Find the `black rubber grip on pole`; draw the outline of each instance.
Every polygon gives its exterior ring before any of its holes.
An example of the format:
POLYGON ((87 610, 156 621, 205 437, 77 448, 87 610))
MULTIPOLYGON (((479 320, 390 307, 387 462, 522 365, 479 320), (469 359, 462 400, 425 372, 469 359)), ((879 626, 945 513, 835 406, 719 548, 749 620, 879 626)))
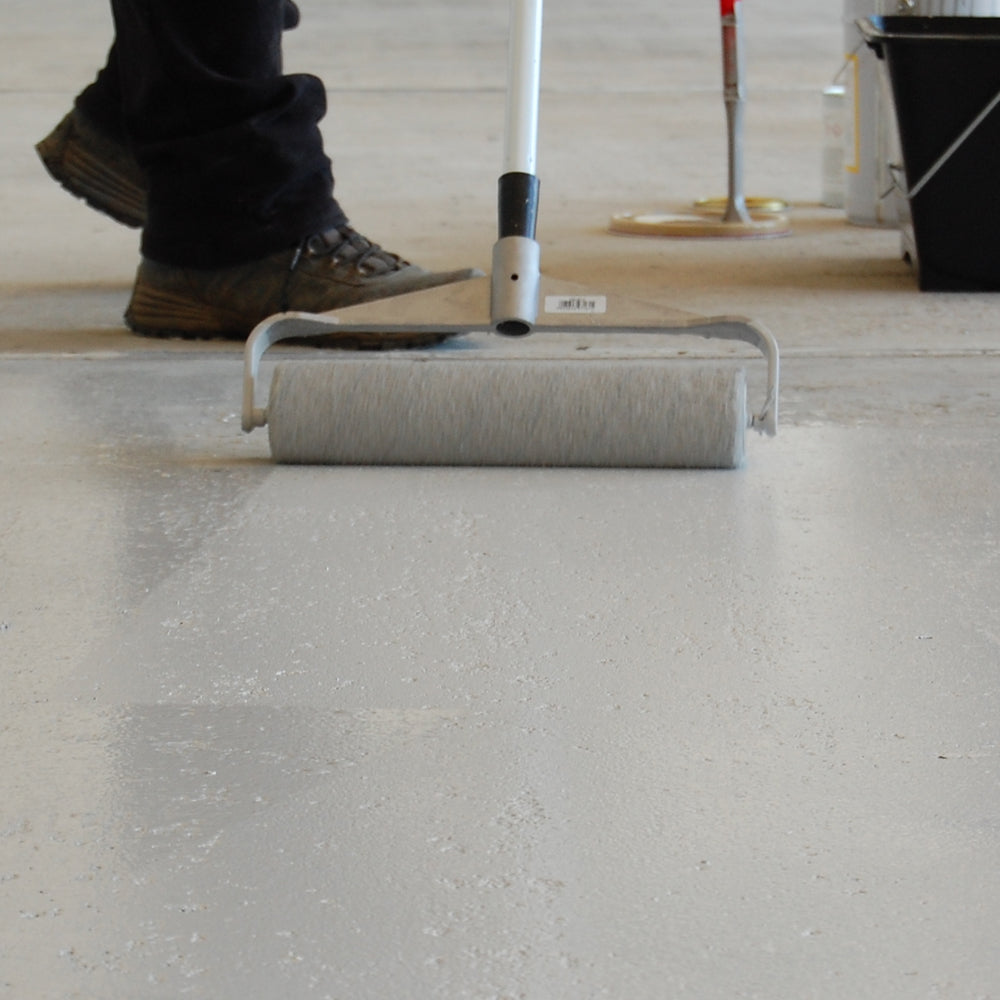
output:
POLYGON ((498 226, 500 238, 515 236, 534 239, 535 235, 538 205, 539 179, 531 174, 519 172, 510 172, 499 177, 498 226))

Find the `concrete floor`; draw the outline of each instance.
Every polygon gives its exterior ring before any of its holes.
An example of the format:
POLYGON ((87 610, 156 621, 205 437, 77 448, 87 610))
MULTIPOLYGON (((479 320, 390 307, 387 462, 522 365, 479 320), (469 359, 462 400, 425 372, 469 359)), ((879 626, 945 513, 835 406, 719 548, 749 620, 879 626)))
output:
MULTIPOLYGON (((31 151, 102 60, 111 29, 104 4, 7 0, 0 12, 0 199, 7 235, 0 273, 0 651, 4 691, 0 788, 0 995, 21 1000, 336 998, 898 1000, 1000 998, 1000 788, 998 782, 1000 315, 995 295, 918 293, 895 232, 849 226, 840 211, 820 207, 821 92, 841 66, 842 31, 835 3, 747 4, 750 81, 746 187, 792 201, 793 236, 780 240, 675 242, 608 236, 604 222, 616 209, 683 206, 725 182, 716 7, 700 4, 551 2, 548 8, 541 151, 543 263, 547 273, 701 312, 751 314, 772 329, 784 348, 783 424, 777 438, 751 440, 747 468, 736 473, 273 467, 264 435, 239 432, 240 346, 142 341, 119 325, 136 261, 136 237, 74 202, 49 181, 31 151)), ((488 264, 501 145, 506 6, 477 0, 379 4, 304 0, 304 26, 288 37, 288 67, 318 71, 332 91, 326 129, 343 200, 360 229, 427 265, 488 264)))

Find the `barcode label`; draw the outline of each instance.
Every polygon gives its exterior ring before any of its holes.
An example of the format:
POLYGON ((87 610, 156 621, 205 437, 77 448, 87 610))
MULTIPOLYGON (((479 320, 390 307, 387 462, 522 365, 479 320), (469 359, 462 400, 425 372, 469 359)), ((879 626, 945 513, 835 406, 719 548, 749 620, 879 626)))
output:
POLYGON ((604 314, 607 310, 607 301, 606 296, 545 296, 545 313, 571 314, 604 314))

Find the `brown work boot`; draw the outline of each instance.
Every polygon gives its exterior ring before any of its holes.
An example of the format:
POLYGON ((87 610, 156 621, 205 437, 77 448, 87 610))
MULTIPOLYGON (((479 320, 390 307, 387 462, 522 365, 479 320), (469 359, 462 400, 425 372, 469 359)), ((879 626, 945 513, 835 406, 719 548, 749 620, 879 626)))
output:
MULTIPOLYGON (((213 270, 178 267, 143 259, 125 317, 127 325, 137 333, 150 336, 214 339, 245 339, 256 324, 272 314, 289 311, 328 312, 363 303, 482 276, 476 268, 431 273, 379 247, 348 227, 313 235, 300 246, 249 263, 213 270)), ((410 332, 345 333, 340 341, 335 332, 326 339, 329 344, 357 349, 401 348, 426 346, 446 340, 450 333, 410 332)))
POLYGON ((66 190, 99 211, 130 227, 141 228, 146 222, 146 178, 128 146, 99 131, 79 110, 75 109, 68 113, 50 134, 36 145, 36 150, 49 173, 66 190))

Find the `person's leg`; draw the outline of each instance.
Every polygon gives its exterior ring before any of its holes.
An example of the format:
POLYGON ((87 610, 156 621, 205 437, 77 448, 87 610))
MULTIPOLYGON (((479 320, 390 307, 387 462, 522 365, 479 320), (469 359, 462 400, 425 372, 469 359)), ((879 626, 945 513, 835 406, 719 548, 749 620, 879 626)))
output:
MULTIPOLYGON (((152 335, 245 337, 257 322, 275 312, 293 310, 320 312, 467 279, 481 273, 471 268, 432 274, 385 251, 351 229, 332 193, 333 179, 317 125, 325 110, 325 89, 314 76, 281 74, 280 29, 295 26, 298 11, 289 0, 112 0, 118 34, 109 64, 60 127, 38 146, 48 168, 64 185, 98 207, 97 199, 67 183, 50 164, 45 152, 69 150, 87 168, 77 173, 103 192, 120 186, 121 172, 110 153, 114 141, 87 124, 84 111, 112 98, 117 85, 128 143, 117 148, 135 152, 141 170, 134 188, 149 195, 141 263, 125 320, 134 331, 152 335)), ((346 336, 344 346, 377 347, 418 346, 444 339, 438 334, 346 336)), ((94 115, 106 121, 106 105, 94 115)))
POLYGON ((105 66, 98 73, 96 79, 79 94, 74 101, 74 106, 90 125, 109 139, 127 146, 128 144, 122 109, 123 104, 118 63, 117 42, 111 46, 105 66))
POLYGON ((123 118, 135 155, 148 180, 148 216, 143 235, 143 256, 161 263, 206 268, 222 267, 253 260, 295 244, 314 233, 346 224, 346 217, 332 196, 333 180, 318 124, 326 109, 325 89, 316 77, 304 74, 284 76, 281 63, 281 36, 284 25, 284 0, 111 0, 115 16, 117 63, 122 80, 123 118))

